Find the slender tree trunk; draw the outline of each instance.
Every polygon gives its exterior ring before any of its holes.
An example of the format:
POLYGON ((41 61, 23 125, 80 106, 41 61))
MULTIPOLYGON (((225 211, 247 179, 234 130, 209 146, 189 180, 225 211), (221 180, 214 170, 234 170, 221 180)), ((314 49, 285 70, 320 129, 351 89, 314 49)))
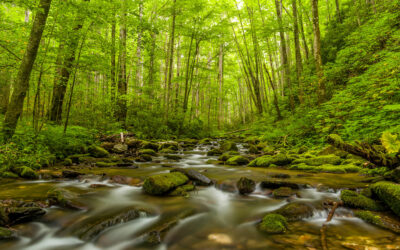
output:
POLYGON ((297 8, 297 0, 292 0, 293 19, 294 25, 294 39, 295 47, 296 67, 296 74, 297 82, 299 89, 299 97, 300 103, 303 103, 303 98, 304 92, 303 94, 302 77, 302 71, 303 69, 302 60, 300 48, 299 29, 298 25, 297 8))
POLYGON ((342 22, 341 17, 340 7, 340 3, 339 0, 335 0, 336 10, 337 20, 338 18, 339 23, 340 23, 342 22))
POLYGON ((10 73, 8 70, 4 70, 0 72, 1 73, 0 78, 0 114, 4 115, 5 113, 6 115, 8 104, 9 104, 10 90, 11 80, 10 73))
POLYGON ((136 86, 138 90, 139 91, 136 92, 141 93, 141 89, 143 86, 143 81, 142 70, 143 66, 142 57, 142 47, 143 23, 142 25, 143 19, 143 0, 141 0, 139 4, 139 25, 138 32, 137 47, 136 56, 137 60, 136 65, 136 86))
POLYGON ((26 50, 21 62, 17 76, 13 93, 5 117, 3 128, 4 139, 7 141, 13 136, 20 116, 22 112, 24 100, 29 86, 30 77, 34 62, 35 62, 42 35, 45 28, 48 15, 51 4, 51 0, 40 0, 39 9, 35 17, 31 31, 30 36, 26 50))
POLYGON ((111 27, 111 70, 110 74, 111 74, 110 78, 111 82, 111 102, 113 106, 115 104, 116 88, 117 88, 116 83, 116 19, 115 15, 116 15, 115 11, 115 7, 114 6, 113 13, 111 27))
POLYGON ((301 4, 301 0, 299 0, 300 10, 299 12, 298 10, 299 16, 299 18, 300 30, 302 38, 303 44, 305 55, 307 60, 309 60, 309 49, 308 47, 306 38, 304 29, 303 18, 301 4))
POLYGON ((223 62, 224 64, 223 59, 224 55, 223 54, 223 46, 221 43, 219 51, 218 70, 218 74, 219 90, 218 94, 219 98, 219 106, 218 125, 219 130, 221 127, 222 116, 223 104, 223 62))
POLYGON ((174 49, 175 43, 174 45, 175 39, 175 34, 176 14, 176 0, 174 0, 173 3, 171 32, 170 42, 169 63, 168 71, 167 88, 166 102, 165 105, 166 109, 165 113, 166 117, 166 121, 168 121, 169 113, 169 109, 170 103, 169 105, 170 99, 172 82, 173 74, 173 67, 174 49))
POLYGON ((321 46, 320 30, 319 25, 318 0, 312 0, 313 23, 314 35, 314 44, 315 54, 314 52, 315 58, 316 71, 318 78, 318 103, 322 103, 325 99, 326 91, 324 80, 324 75, 322 67, 321 46))
POLYGON ((294 98, 292 92, 291 82, 290 77, 290 70, 287 53, 287 47, 284 32, 282 20, 282 13, 281 8, 282 10, 282 4, 281 0, 275 0, 276 9, 278 20, 279 32, 280 36, 281 44, 282 62, 284 70, 283 75, 284 73, 284 80, 286 85, 287 85, 289 92, 289 101, 290 107, 293 112, 294 109, 294 98))
POLYGON ((117 101, 118 107, 117 120, 122 123, 123 127, 125 124, 127 113, 127 75, 126 68, 127 56, 126 58, 127 53, 126 49, 127 27, 127 0, 123 0, 122 5, 121 21, 120 28, 120 53, 119 57, 120 65, 118 85, 118 94, 117 101))

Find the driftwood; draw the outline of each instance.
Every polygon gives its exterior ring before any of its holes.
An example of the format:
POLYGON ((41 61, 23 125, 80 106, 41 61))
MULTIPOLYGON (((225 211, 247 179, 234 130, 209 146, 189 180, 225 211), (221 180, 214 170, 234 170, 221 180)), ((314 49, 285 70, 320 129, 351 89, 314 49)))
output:
POLYGON ((337 208, 343 204, 341 201, 339 202, 333 202, 332 204, 333 206, 329 214, 328 215, 327 219, 323 225, 320 231, 321 235, 321 245, 323 250, 328 250, 327 242, 326 239, 327 223, 329 223, 332 219, 337 208))
POLYGON ((347 152, 361 157, 365 159, 378 166, 383 166, 388 168, 393 169, 400 166, 400 160, 398 157, 389 155, 383 150, 381 150, 379 146, 370 145, 369 143, 365 142, 356 142, 356 146, 345 142, 337 135, 329 135, 327 138, 327 142, 337 148, 347 152))

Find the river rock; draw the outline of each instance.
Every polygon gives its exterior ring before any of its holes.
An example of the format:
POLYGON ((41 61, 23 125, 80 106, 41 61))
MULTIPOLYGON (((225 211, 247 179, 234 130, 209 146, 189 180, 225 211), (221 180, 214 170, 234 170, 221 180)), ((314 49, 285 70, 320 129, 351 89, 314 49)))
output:
POLYGON ((65 178, 69 178, 73 179, 78 177, 82 175, 83 175, 85 174, 76 171, 70 170, 66 170, 62 171, 62 177, 65 178))
POLYGON ((172 173, 154 175, 146 178, 143 185, 143 189, 147 194, 154 195, 161 195, 165 194, 179 186, 183 185, 189 181, 189 178, 184 174, 180 172, 174 172, 172 173))
POLYGON ((295 192, 293 192, 293 190, 289 187, 281 187, 279 188, 275 190, 274 190, 272 194, 273 194, 274 198, 287 198, 295 194, 295 192))
POLYGON ((380 182, 373 184, 371 187, 373 194, 375 195, 381 200, 398 216, 400 216, 400 184, 396 184, 391 182, 380 182))
POLYGON ((355 216, 365 221, 366 222, 385 229, 389 230, 398 234, 400 234, 400 223, 398 220, 379 212, 369 211, 358 210, 354 212, 355 216))
POLYGON ((260 230, 269 234, 275 234, 284 233, 287 229, 287 221, 285 217, 279 214, 267 214, 263 219, 261 223, 257 226, 260 230))
POLYGON ((170 155, 166 155, 164 156, 166 159, 173 160, 177 161, 182 159, 182 157, 178 155, 168 154, 170 155))
POLYGON ((286 221, 296 221, 301 220, 305 218, 311 217, 313 214, 313 208, 311 205, 304 203, 297 202, 293 202, 286 205, 279 209, 274 211, 273 213, 282 215, 283 216, 288 220, 286 221))
POLYGON ((107 151, 111 151, 113 148, 115 144, 116 143, 110 142, 104 142, 102 143, 101 143, 100 147, 101 147, 107 150, 107 151))
POLYGON ((141 145, 141 148, 144 149, 151 149, 155 151, 158 151, 159 146, 158 144, 147 141, 143 141, 141 145))
POLYGON ((237 147, 236 143, 235 143, 231 141, 226 141, 221 144, 220 149, 225 152, 228 151, 238 151, 238 147, 237 147))
POLYGON ((256 185, 255 181, 252 180, 248 178, 244 177, 241 177, 237 183, 237 187, 239 191, 239 193, 243 195, 252 193, 255 189, 256 185))
POLYGON ((294 182, 280 180, 274 179, 269 179, 262 181, 260 185, 261 185, 261 188, 268 189, 276 189, 282 187, 288 187, 294 189, 299 189, 300 187, 300 185, 294 182))
POLYGON ((343 190, 340 197, 346 207, 356 208, 369 210, 376 211, 381 211, 385 209, 378 203, 372 199, 360 194, 350 190, 343 190))
POLYGON ((137 162, 148 162, 152 161, 152 159, 151 155, 146 154, 142 154, 144 155, 141 155, 135 159, 137 162))
POLYGON ((213 149, 212 149, 207 152, 207 156, 217 156, 222 155, 223 152, 219 149, 215 148, 213 149))
POLYGON ((278 153, 280 154, 272 155, 265 155, 257 158, 251 162, 250 162, 249 166, 252 167, 268 167, 272 165, 281 166, 285 166, 290 164, 293 160, 293 158, 283 153, 278 153))
POLYGON ((177 168, 170 171, 173 172, 180 172, 186 175, 190 180, 194 181, 196 185, 203 186, 208 186, 213 184, 212 180, 210 179, 206 176, 202 174, 197 171, 192 169, 187 169, 177 168))
POLYGON ((178 187, 167 195, 172 196, 185 196, 185 197, 189 195, 188 192, 195 190, 195 186, 191 184, 185 184, 187 185, 180 186, 178 187))
POLYGON ((114 153, 121 154, 126 153, 124 152, 128 151, 128 145, 126 144, 120 144, 122 143, 114 145, 112 150, 114 153))
POLYGON ((167 141, 165 142, 160 142, 159 145, 159 150, 168 149, 175 151, 177 151, 179 148, 179 144, 177 142, 171 141, 167 141))
POLYGON ((109 157, 109 152, 103 148, 99 146, 98 146, 93 145, 88 148, 88 151, 92 157, 99 158, 104 158, 109 157))
POLYGON ((238 153, 240 152, 234 151, 228 151, 230 152, 226 152, 219 157, 218 160, 221 161, 226 161, 232 157, 240 154, 238 153))
POLYGON ((2 227, 0 227, 0 240, 4 240, 15 239, 17 236, 15 232, 9 229, 2 227))
POLYGON ((234 156, 228 159, 226 162, 227 165, 246 165, 250 162, 249 161, 246 157, 238 155, 239 156, 234 156))
POLYGON ((0 209, 0 226, 4 226, 9 225, 7 226, 18 224, 20 223, 32 221, 37 218, 43 216, 46 212, 45 210, 35 204, 31 203, 33 204, 21 204, 17 207, 18 206, 1 206, 0 209))
POLYGON ((157 154, 155 150, 151 149, 142 149, 138 151, 138 154, 141 155, 147 155, 156 156, 157 154))
POLYGON ((82 205, 77 203, 78 202, 73 201, 77 196, 73 193, 65 189, 59 188, 52 188, 54 189, 50 189, 47 193, 47 198, 49 201, 50 205, 56 205, 67 208, 80 209, 84 208, 83 207, 82 205))

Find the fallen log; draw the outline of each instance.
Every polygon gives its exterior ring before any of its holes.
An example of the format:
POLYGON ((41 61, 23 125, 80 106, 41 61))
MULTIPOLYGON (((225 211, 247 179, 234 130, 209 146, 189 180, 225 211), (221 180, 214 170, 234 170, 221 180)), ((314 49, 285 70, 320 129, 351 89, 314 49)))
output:
POLYGON ((378 166, 382 166, 387 167, 391 169, 395 169, 396 167, 400 166, 400 159, 397 157, 388 155, 386 152, 379 150, 379 147, 373 146, 366 142, 356 142, 356 145, 354 145, 344 142, 339 135, 332 134, 327 137, 327 142, 333 146, 337 148, 347 152, 361 157, 365 159, 378 166))
POLYGON ((321 233, 321 245, 323 250, 328 250, 327 240, 326 239, 327 223, 329 223, 332 219, 336 210, 339 206, 343 205, 344 204, 340 201, 341 202, 335 202, 332 204, 333 206, 329 214, 328 215, 327 219, 323 225, 320 231, 321 233))

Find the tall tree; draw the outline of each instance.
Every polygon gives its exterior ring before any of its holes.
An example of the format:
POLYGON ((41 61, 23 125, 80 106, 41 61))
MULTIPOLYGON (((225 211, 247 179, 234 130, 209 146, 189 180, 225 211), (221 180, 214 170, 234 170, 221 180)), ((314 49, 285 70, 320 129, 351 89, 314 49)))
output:
POLYGON ((319 18, 318 4, 318 0, 312 0, 313 25, 314 35, 314 47, 315 53, 314 51, 316 71, 318 78, 318 103, 322 103, 325 99, 326 89, 325 90, 324 75, 322 66, 321 47, 321 39, 320 35, 319 18))
POLYGON ((0 114, 4 115, 6 113, 9 101, 10 91, 10 80, 11 82, 10 72, 7 70, 2 70, 1 72, 0 70, 1 75, 0 76, 0 114))
POLYGON ((4 139, 9 140, 14 134, 18 121, 23 109, 23 105, 27 90, 28 90, 30 77, 33 66, 36 59, 38 50, 44 29, 45 29, 47 19, 51 4, 51 0, 40 0, 37 13, 34 20, 26 50, 21 62, 15 83, 13 92, 5 117, 3 128, 4 139))
POLYGON ((282 0, 275 0, 275 3, 278 21, 279 32, 281 49, 282 63, 284 71, 283 72, 283 76, 284 82, 288 88, 289 92, 289 99, 290 107, 293 112, 294 108, 294 99, 293 95, 292 90, 290 75, 290 69, 287 52, 287 48, 284 29, 283 25, 282 16, 282 0))
POLYGON ((169 59, 168 72, 166 96, 166 101, 165 105, 166 109, 165 113, 166 117, 166 121, 168 121, 170 101, 171 91, 172 86, 173 70, 174 65, 173 64, 174 54, 175 40, 175 36, 176 16, 176 0, 173 1, 172 12, 172 16, 171 33, 169 45, 169 59))
POLYGON ((293 26, 294 38, 295 48, 296 68, 296 73, 297 83, 299 87, 299 93, 300 91, 299 97, 301 103, 303 99, 303 94, 301 78, 302 70, 303 70, 301 53, 300 48, 299 29, 298 25, 297 4, 297 0, 292 0, 293 21, 293 26))

